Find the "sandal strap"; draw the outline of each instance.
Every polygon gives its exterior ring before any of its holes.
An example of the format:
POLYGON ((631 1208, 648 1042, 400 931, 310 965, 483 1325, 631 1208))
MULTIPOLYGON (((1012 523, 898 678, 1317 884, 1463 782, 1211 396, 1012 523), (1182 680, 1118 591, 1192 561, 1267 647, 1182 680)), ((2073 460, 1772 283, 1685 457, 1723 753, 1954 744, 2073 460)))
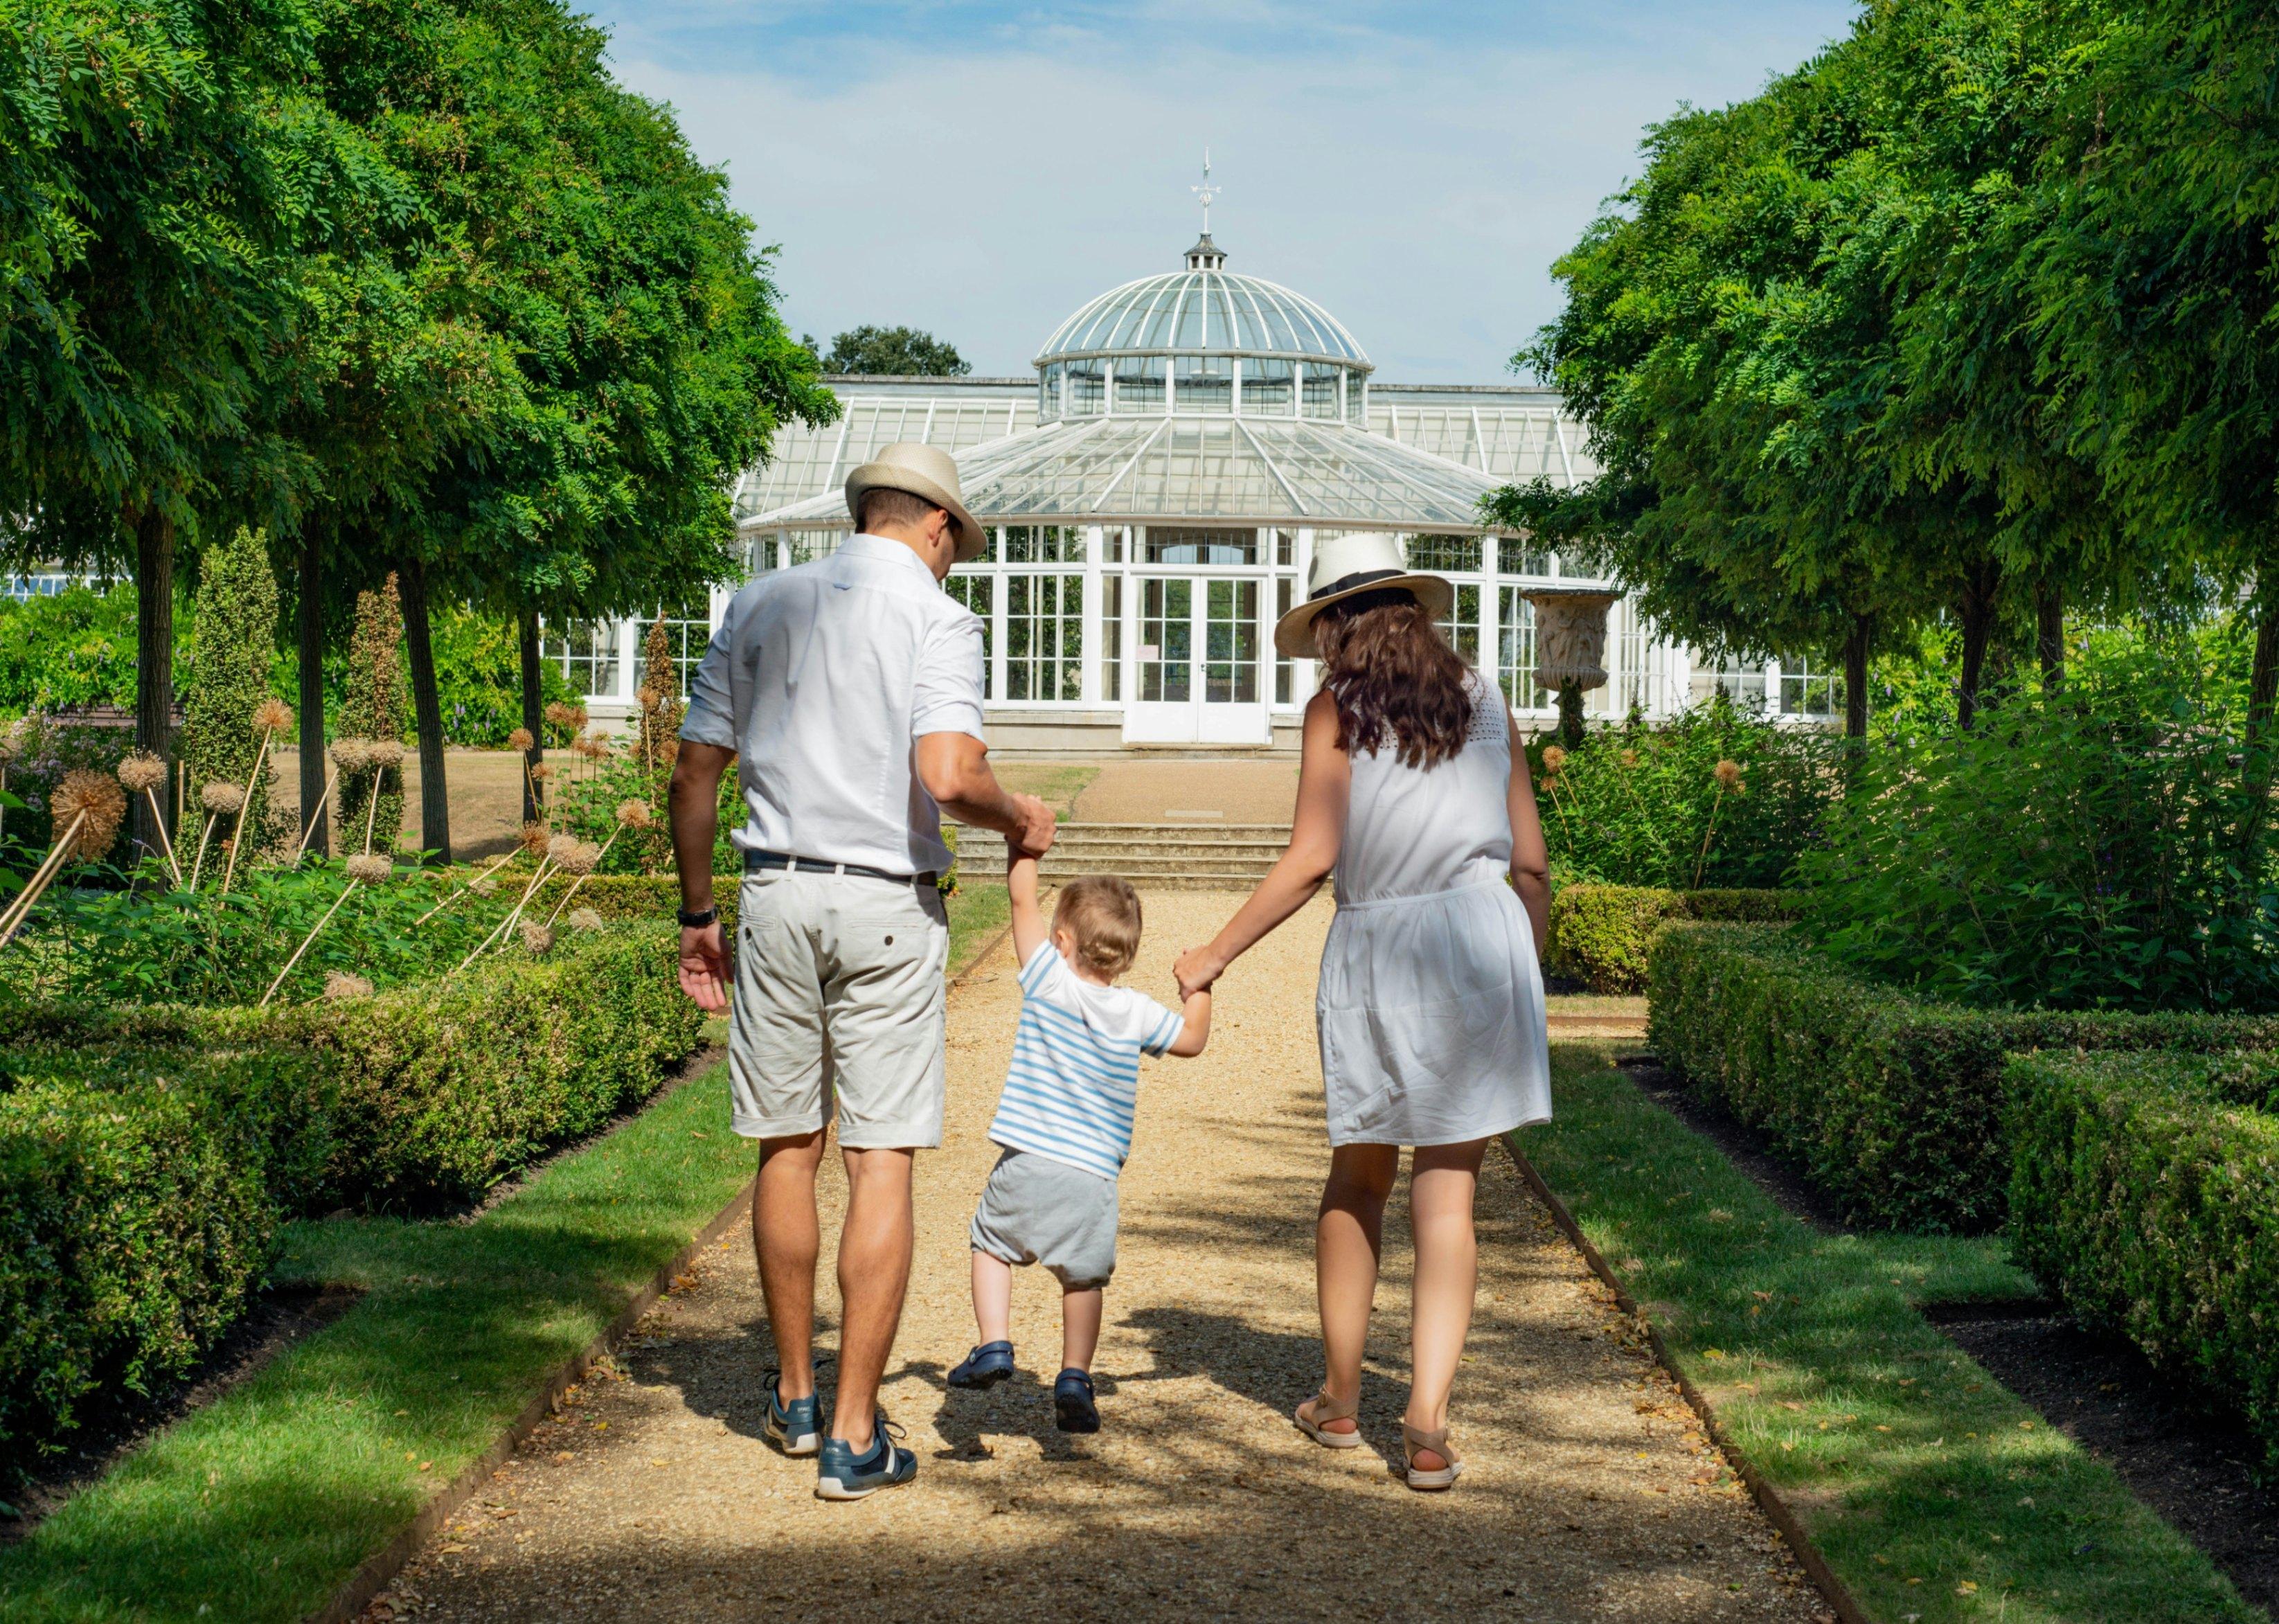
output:
POLYGON ((1311 1421, 1317 1425, 1332 1421, 1357 1419, 1359 1406, 1358 1400, 1347 1404, 1340 1404, 1324 1385, 1312 1400, 1311 1421))
POLYGON ((1440 1456, 1452 1466, 1461 1463, 1462 1458, 1450 1441, 1447 1428, 1429 1431, 1416 1428, 1404 1421, 1400 1425, 1404 1444, 1412 1459, 1416 1452, 1421 1450, 1429 1451, 1440 1456))

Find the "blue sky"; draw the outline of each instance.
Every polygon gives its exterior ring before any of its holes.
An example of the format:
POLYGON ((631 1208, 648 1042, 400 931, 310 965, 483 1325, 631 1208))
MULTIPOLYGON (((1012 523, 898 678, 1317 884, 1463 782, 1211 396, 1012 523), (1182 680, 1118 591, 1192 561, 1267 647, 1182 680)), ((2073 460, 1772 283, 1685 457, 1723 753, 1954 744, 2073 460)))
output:
POLYGON ((961 0, 886 5, 809 0, 609 0, 592 13, 613 34, 612 64, 629 87, 673 103, 698 154, 727 168, 736 202, 779 251, 775 271, 792 327, 825 337, 863 321, 912 323, 952 341, 981 373, 1024 373, 1036 348, 1062 318, 1100 290, 1177 264, 1200 223, 1192 188, 1206 146, 1222 192, 1211 225, 1230 266, 1288 285, 1322 303, 1354 333, 1387 381, 1497 382, 1511 353, 1559 308, 1548 266, 1635 170, 1642 127, 1684 103, 1715 106, 1748 95, 1849 27, 1853 0, 1596 0, 1400 6, 1352 0, 1155 0, 1037 8, 961 0))

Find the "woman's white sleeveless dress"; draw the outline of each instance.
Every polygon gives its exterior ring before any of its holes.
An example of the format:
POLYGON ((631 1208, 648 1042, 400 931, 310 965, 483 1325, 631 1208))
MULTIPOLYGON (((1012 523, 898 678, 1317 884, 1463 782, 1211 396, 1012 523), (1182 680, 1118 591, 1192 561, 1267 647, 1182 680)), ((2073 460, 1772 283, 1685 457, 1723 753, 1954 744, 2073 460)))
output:
POLYGON ((1513 844, 1507 804, 1511 752, 1506 710, 1493 690, 1474 674, 1475 720, 1460 754, 1428 770, 1401 764, 1393 746, 1354 756, 1347 822, 1334 877, 1337 908, 1324 951, 1316 1000, 1331 1144, 1439 1145, 1481 1139, 1552 1115, 1543 985, 1528 915, 1507 880, 1513 844))

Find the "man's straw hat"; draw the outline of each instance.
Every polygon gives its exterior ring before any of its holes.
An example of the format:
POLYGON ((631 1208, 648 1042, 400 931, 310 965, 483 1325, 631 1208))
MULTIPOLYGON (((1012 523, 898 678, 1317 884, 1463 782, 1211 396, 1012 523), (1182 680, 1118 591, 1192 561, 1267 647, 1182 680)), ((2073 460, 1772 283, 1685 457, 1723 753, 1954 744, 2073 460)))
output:
POLYGON ((1309 572, 1308 598, 1283 616, 1276 625, 1274 641, 1278 653, 1295 659, 1316 656, 1313 622, 1322 611, 1335 603, 1364 592, 1394 589, 1408 592, 1436 622, 1447 617, 1454 602, 1454 585, 1441 576, 1408 571, 1398 540, 1392 535, 1375 532, 1354 532, 1321 541, 1314 552, 1309 572))
POLYGON ((966 563, 981 556, 986 548, 986 535, 980 525, 963 505, 957 466, 951 456, 937 448, 917 442, 900 442, 882 448, 874 459, 857 467, 846 479, 845 492, 850 514, 859 522, 862 496, 869 490, 882 488, 905 492, 947 510, 956 526, 955 561, 966 563))

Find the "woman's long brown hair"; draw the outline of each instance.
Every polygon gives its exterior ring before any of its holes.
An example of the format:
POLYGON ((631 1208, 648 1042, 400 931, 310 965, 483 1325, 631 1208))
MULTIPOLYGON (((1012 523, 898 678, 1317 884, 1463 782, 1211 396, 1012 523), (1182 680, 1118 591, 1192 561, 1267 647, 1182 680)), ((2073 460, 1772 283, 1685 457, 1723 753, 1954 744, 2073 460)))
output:
POLYGON ((1376 754, 1390 736, 1401 764, 1429 769, 1454 756, 1462 747, 1473 718, 1474 699, 1466 666, 1411 593, 1397 588, 1362 593, 1324 609, 1313 623, 1317 657, 1322 666, 1322 686, 1332 697, 1338 716, 1338 744, 1349 754, 1376 754))

